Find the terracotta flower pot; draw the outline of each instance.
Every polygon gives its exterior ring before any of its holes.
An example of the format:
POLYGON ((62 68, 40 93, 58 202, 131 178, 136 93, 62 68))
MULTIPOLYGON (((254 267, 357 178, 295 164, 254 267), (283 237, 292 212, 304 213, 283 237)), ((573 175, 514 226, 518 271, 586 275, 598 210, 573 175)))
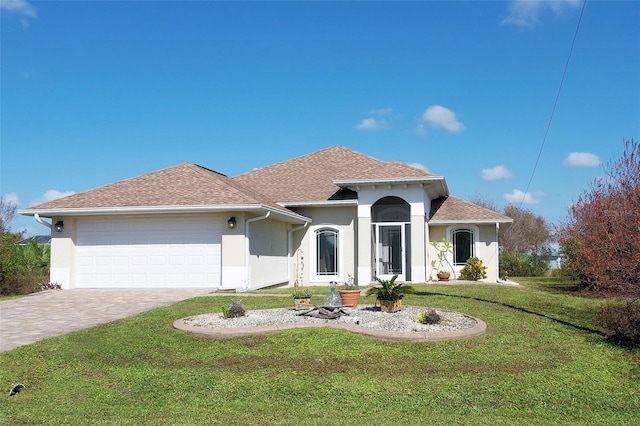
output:
POLYGON ((360 290, 338 290, 339 293, 342 300, 343 305, 350 305, 353 309, 357 308, 359 300, 360 294, 361 294, 360 290))
POLYGON ((448 272, 441 272, 437 273, 437 276, 440 281, 448 281, 450 276, 450 273, 448 272))

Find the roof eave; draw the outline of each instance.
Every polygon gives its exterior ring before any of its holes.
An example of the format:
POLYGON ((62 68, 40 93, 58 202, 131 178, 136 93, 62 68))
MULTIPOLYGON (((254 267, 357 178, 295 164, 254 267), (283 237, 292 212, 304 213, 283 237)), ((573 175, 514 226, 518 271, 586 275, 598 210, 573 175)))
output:
POLYGON ((445 219, 437 220, 429 220, 427 224, 434 225, 444 225, 467 224, 493 224, 498 223, 503 224, 509 224, 513 223, 513 219, 499 219, 484 219, 452 220, 443 220, 445 219))
POLYGON ((261 204, 222 204, 218 205, 199 205, 177 206, 133 206, 111 207, 71 208, 43 209, 23 209, 18 211, 19 215, 32 216, 38 215, 46 218, 65 216, 83 216, 116 215, 159 214, 200 213, 231 212, 249 212, 258 213, 269 212, 283 220, 289 222, 300 223, 311 222, 311 219, 293 212, 289 212, 261 204))
POLYGON ((436 184, 435 191, 430 191, 429 195, 435 198, 442 196, 449 196, 449 191, 445 176, 423 176, 421 177, 389 178, 367 179, 334 180, 333 183, 339 187, 349 189, 356 192, 362 187, 388 186, 399 185, 418 185, 423 186, 436 184))
POLYGON ((348 200, 337 200, 303 201, 277 202, 278 204, 286 208, 297 207, 319 207, 354 206, 358 206, 358 199, 350 199, 348 200))

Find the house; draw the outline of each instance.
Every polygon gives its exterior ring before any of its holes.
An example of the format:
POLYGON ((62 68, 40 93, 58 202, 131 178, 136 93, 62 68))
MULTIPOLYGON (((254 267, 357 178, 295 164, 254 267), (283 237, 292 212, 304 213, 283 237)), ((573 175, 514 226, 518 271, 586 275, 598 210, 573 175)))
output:
POLYGON ((22 239, 16 244, 21 245, 26 245, 31 244, 34 240, 37 245, 49 245, 51 240, 51 235, 38 235, 34 236, 22 239))
POLYGON ((488 283, 498 280, 498 240, 513 220, 508 217, 450 195, 445 178, 399 162, 386 162, 340 146, 333 147, 250 171, 232 178, 195 164, 185 163, 34 206, 20 211, 51 227, 51 281, 62 284, 62 288, 204 288, 245 290, 280 284, 318 285, 345 281, 352 276, 359 285, 368 285, 377 277, 386 278, 397 274, 400 281, 423 282, 435 279, 437 251, 428 242, 448 239, 455 247, 448 259, 457 274, 470 256, 479 257, 488 268, 488 283))

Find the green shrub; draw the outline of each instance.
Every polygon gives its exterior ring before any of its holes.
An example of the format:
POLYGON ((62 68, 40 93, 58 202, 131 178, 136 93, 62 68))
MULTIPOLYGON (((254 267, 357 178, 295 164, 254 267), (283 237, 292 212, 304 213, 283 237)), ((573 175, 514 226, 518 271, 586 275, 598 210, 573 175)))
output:
POLYGON ((488 278, 486 273, 487 267, 485 267, 480 259, 476 257, 469 258, 460 272, 460 275, 463 280, 477 281, 481 279, 488 278))
POLYGON ((439 314, 433 309, 430 309, 425 311, 417 318, 419 322, 423 323, 424 324, 436 324, 440 322, 441 318, 439 314))
POLYGON ((607 336, 612 340, 625 346, 640 347, 640 297, 630 301, 620 302, 609 302, 596 313, 596 322, 603 327, 607 336))
POLYGON ((20 295, 32 293, 40 290, 40 284, 49 280, 50 245, 37 244, 37 239, 30 239, 25 245, 17 244, 22 238, 22 233, 5 233, 0 236, 0 295, 20 295))
POLYGON ((548 262, 550 258, 550 250, 545 250, 541 256, 534 253, 530 255, 522 254, 512 250, 507 250, 500 253, 499 262, 499 271, 500 277, 518 277, 545 276, 549 269, 548 262))
POLYGON ((241 317, 245 315, 245 310, 241 302, 239 301, 233 301, 229 307, 230 308, 223 307, 223 316, 226 318, 236 318, 241 317))

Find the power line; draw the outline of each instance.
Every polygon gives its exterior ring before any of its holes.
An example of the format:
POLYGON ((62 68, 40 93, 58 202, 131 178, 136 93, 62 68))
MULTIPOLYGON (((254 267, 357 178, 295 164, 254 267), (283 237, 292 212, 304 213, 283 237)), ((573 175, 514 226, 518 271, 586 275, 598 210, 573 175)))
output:
POLYGON ((568 55, 557 92, 543 138, 531 175, 519 206, 520 209, 529 190, 543 151, 558 102, 563 86, 576 41, 579 30, 586 5, 587 0, 584 0, 583 3, 568 55))

